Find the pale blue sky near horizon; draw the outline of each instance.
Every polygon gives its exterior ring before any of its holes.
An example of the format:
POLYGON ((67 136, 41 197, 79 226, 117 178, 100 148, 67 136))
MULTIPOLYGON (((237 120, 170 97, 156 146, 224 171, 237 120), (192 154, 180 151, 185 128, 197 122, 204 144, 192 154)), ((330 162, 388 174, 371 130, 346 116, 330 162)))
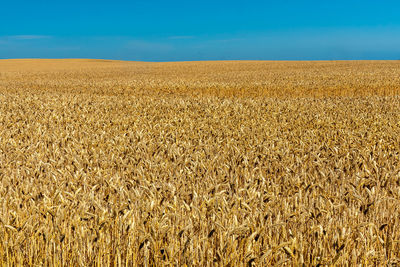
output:
POLYGON ((0 13, 0 58, 93 58, 148 61, 230 60, 329 60, 400 59, 400 1, 347 0, 325 1, 310 0, 306 1, 209 1, 120 1, 89 0, 85 1, 28 1, 16 0, 2 3, 0 13))

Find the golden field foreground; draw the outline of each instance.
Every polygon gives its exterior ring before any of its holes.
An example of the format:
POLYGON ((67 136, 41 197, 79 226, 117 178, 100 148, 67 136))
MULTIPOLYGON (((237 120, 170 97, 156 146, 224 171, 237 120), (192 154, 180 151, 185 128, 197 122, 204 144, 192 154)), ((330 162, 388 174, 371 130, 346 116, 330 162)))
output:
POLYGON ((92 60, 0 60, 0 260, 4 265, 91 266, 186 266, 279 266, 371 265, 400 264, 400 61, 309 62, 210 62, 150 63, 92 60))

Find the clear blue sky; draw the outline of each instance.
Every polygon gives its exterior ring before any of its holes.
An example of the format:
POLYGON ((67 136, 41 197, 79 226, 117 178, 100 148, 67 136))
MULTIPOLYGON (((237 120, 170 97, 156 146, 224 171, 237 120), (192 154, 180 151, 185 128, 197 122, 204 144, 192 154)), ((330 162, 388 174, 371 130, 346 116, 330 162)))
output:
POLYGON ((154 61, 255 59, 268 60, 322 60, 345 59, 400 59, 400 1, 357 0, 261 1, 213 1, 209 0, 197 1, 144 1, 110 1, 98 0, 80 1, 6 0, 1 3, 0 16, 0 58, 97 58, 154 61))

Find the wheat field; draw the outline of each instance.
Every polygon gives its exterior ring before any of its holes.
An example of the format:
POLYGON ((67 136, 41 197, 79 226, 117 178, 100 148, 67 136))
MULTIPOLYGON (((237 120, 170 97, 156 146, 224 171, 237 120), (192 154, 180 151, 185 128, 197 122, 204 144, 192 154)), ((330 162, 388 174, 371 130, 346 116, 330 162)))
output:
POLYGON ((63 60, 20 60, 0 60, 0 260, 3 266, 319 266, 400 265, 400 61, 267 62, 252 61, 154 63, 79 59, 63 60))

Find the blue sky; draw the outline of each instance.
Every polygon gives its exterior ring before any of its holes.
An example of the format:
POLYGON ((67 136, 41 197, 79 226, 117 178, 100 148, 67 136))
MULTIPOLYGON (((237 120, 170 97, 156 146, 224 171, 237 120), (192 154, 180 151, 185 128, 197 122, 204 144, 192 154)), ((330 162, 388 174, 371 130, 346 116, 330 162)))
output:
POLYGON ((117 1, 75 1, 46 1, 40 0, 32 1, 4 0, 0 10, 0 58, 96 58, 149 61, 217 60, 303 60, 368 59, 400 59, 400 1, 346 0, 326 1, 322 0, 296 1, 212 1, 208 0, 198 1, 117 1))

